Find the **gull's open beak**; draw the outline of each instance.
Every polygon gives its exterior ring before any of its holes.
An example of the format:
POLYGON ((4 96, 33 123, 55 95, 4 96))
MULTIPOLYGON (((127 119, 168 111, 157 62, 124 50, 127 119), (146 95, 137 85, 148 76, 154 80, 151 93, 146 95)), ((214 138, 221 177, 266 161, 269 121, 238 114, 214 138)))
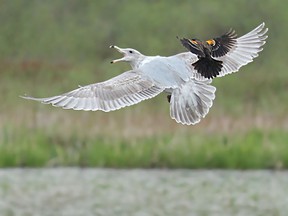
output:
POLYGON ((125 52, 120 48, 114 45, 112 45, 108 48, 115 48, 118 52, 123 54, 124 56, 123 58, 118 59, 111 61, 111 64, 114 63, 118 62, 123 61, 125 60, 125 52))

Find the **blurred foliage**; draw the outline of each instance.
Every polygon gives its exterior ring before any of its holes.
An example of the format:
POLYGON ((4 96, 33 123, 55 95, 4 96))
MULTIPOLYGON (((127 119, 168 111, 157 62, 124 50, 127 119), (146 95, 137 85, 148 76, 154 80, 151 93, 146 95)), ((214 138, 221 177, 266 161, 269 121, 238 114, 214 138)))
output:
MULTIPOLYGON (((220 35, 231 28, 235 29, 239 36, 251 30, 264 21, 269 29, 267 43, 257 59, 252 63, 242 68, 238 73, 214 80, 213 83, 217 88, 215 103, 207 117, 198 126, 191 126, 191 130, 205 130, 207 123, 220 120, 225 121, 226 116, 237 119, 248 116, 270 116, 274 123, 265 122, 258 129, 262 135, 266 133, 262 128, 267 124, 272 131, 267 134, 281 133, 280 138, 273 136, 269 142, 277 144, 287 143, 287 127, 288 94, 287 52, 285 42, 288 35, 287 23, 288 19, 286 8, 281 0, 251 1, 222 0, 218 1, 160 0, 133 1, 123 0, 79 0, 0 0, 0 90, 2 101, 0 107, 0 149, 8 148, 3 154, 15 162, 1 162, 1 166, 8 165, 21 165, 23 160, 12 156, 23 153, 26 155, 33 154, 33 149, 42 148, 37 154, 36 162, 24 162, 31 165, 39 164, 44 165, 58 150, 44 144, 50 142, 57 145, 59 140, 47 138, 45 134, 57 125, 61 125, 61 119, 45 125, 34 124, 35 116, 46 113, 43 121, 54 119, 57 113, 68 112, 76 124, 85 125, 78 129, 86 135, 85 124, 94 125, 103 113, 90 113, 84 123, 83 115, 72 111, 63 111, 19 99, 19 95, 26 93, 41 97, 62 93, 74 89, 78 84, 83 85, 107 79, 130 68, 126 64, 110 65, 110 60, 119 57, 119 53, 108 48, 112 43, 121 47, 133 47, 147 55, 171 55, 185 51, 175 36, 195 37, 205 39, 220 35), (42 131, 43 135, 35 134, 34 139, 28 130, 19 130, 18 123, 24 127, 42 131), (12 133, 15 137, 7 141, 5 135, 12 133), (9 149, 7 143, 15 145, 15 151, 9 149), (277 124, 277 119, 281 119, 281 124, 277 124), (36 139, 40 146, 34 145, 36 139), (30 119, 31 111, 34 116, 30 119)), ((134 108, 130 108, 105 115, 106 121, 121 121, 123 115, 141 116, 145 112, 145 118, 157 119, 157 115, 169 119, 169 107, 163 95, 134 108)), ((217 146, 226 135, 220 127, 214 127, 214 135, 205 141, 206 135, 201 133, 198 137, 203 145, 198 152, 213 145, 217 146)), ((168 128, 172 127, 177 132, 181 126, 170 120, 163 132, 151 138, 146 138, 140 143, 161 143, 170 138, 168 128)), ((249 150, 253 144, 249 139, 249 125, 243 133, 232 143, 241 143, 243 147, 236 145, 237 153, 240 147, 249 150)), ((88 140, 89 143, 98 143, 92 151, 95 155, 103 143, 107 142, 104 138, 101 142, 97 139, 88 140)), ((72 130, 67 130, 61 139, 71 140, 78 139, 72 130)), ((195 145, 191 146, 181 138, 180 151, 190 148, 192 153, 195 145)), ((119 135, 119 139, 108 140, 117 143, 129 143, 134 142, 119 135)), ((275 160, 270 163, 250 166, 254 167, 275 167, 275 160)), ((188 167, 201 167, 194 159, 191 163, 186 156, 188 167)), ((102 127, 95 129, 100 136, 105 127, 105 122, 102 127)), ((130 129, 143 126, 137 122, 133 122, 130 129)), ((163 166, 180 167, 166 161, 163 166)), ((267 151, 265 157, 259 156, 263 161, 267 157, 274 157, 273 153, 269 156, 267 151)), ((212 162, 224 168, 226 162, 212 162)), ((240 166, 227 163, 227 167, 247 167, 244 165, 240 166)), ((101 165, 100 161, 86 163, 90 165, 101 165)), ((158 132, 158 123, 150 126, 158 132)), ((262 144, 258 147, 262 149, 263 139, 254 141, 262 144)), ((60 148, 60 154, 65 154, 65 148, 60 148)), ((224 157, 224 151, 222 146, 219 150, 224 157)), ((70 161, 61 164, 78 164, 70 161)), ((255 128, 252 123, 251 130, 253 135, 255 128)), ((110 166, 114 163, 105 162, 104 165, 110 166)), ((258 149, 249 154, 257 153, 258 149)), ((203 162, 203 167, 208 164, 203 162)), ((148 144, 147 148, 153 148, 148 144)))
POLYGON ((255 169, 282 169, 288 167, 288 145, 282 141, 288 139, 288 134, 284 131, 274 131, 264 132, 257 129, 253 129, 246 133, 242 133, 225 135, 217 133, 208 135, 204 133, 198 134, 169 134, 158 136, 152 136, 144 138, 115 138, 107 136, 98 136, 94 138, 80 138, 74 135, 67 138, 53 134, 50 134, 42 130, 35 130, 23 129, 20 131, 15 131, 19 136, 16 137, 6 132, 0 146, 0 167, 9 167, 18 166, 22 167, 57 166, 109 167, 118 168, 194 168, 198 169, 202 168, 255 169), (18 143, 17 147, 14 143, 18 143))

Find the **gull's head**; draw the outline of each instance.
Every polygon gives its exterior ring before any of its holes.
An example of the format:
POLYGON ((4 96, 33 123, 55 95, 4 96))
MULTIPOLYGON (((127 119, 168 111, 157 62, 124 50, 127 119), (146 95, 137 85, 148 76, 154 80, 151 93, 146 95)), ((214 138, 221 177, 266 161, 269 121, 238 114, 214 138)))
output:
POLYGON ((116 49, 119 53, 123 54, 123 56, 122 58, 111 61, 111 63, 121 62, 121 61, 125 62, 129 62, 132 66, 133 63, 138 61, 143 55, 138 51, 134 49, 130 48, 120 48, 114 45, 111 45, 110 48, 112 48, 116 49))

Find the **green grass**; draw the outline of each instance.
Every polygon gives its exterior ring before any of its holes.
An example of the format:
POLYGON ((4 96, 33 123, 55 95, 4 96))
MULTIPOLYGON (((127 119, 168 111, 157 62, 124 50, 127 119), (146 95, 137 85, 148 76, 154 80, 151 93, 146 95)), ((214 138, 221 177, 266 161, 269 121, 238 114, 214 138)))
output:
POLYGON ((46 133, 40 130, 20 130, 11 132, 7 128, 0 144, 0 167, 7 167, 20 166, 24 167, 55 166, 89 166, 124 168, 133 168, 137 167, 148 168, 160 167, 165 168, 215 168, 238 169, 257 169, 261 168, 274 169, 288 168, 288 144, 287 146, 288 134, 284 131, 270 131, 266 132, 255 129, 248 132, 226 136, 212 133, 206 134, 190 134, 186 133, 128 139, 122 138, 113 138, 105 136, 85 139, 72 136, 65 138, 46 133))

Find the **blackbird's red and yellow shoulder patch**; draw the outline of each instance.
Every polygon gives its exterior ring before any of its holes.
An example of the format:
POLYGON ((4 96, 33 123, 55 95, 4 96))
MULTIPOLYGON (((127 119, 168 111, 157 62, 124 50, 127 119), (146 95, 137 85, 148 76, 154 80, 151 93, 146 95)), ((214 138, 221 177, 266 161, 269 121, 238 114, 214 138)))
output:
POLYGON ((214 39, 209 39, 211 40, 207 40, 206 43, 212 46, 215 46, 216 43, 214 39))

